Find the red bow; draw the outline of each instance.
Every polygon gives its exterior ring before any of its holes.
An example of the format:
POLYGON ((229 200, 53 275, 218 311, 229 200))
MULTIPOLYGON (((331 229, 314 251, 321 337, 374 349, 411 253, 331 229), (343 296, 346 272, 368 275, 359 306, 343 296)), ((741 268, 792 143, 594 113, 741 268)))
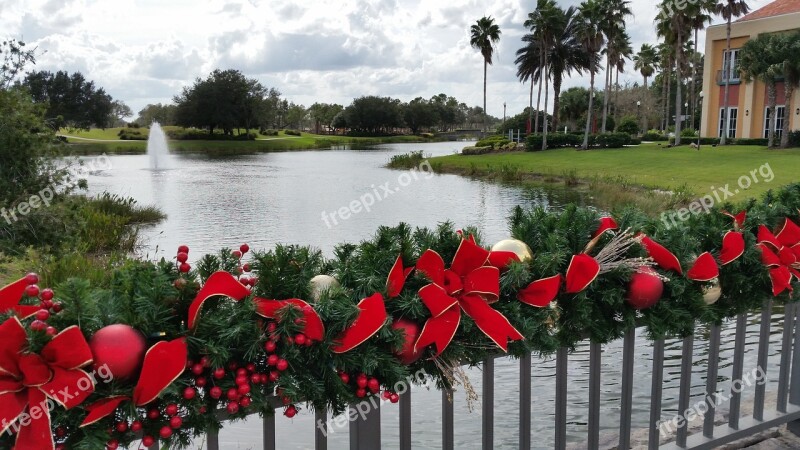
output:
POLYGON ((278 320, 280 319, 278 311, 287 306, 292 305, 300 310, 303 316, 303 334, 313 341, 323 341, 325 330, 322 320, 316 311, 311 305, 304 301, 299 299, 277 300, 270 300, 256 297, 254 301, 256 308, 256 313, 264 317, 278 320))
POLYGON ((682 268, 678 259, 674 254, 664 247, 647 236, 643 236, 642 241, 642 245, 645 249, 650 257, 662 268, 666 270, 671 270, 676 272, 679 274, 683 274, 682 268))
POLYGON ((743 228, 744 223, 746 219, 746 211, 742 211, 738 214, 734 215, 726 211, 721 212, 733 220, 734 230, 727 232, 723 238, 722 248, 719 259, 723 266, 732 262, 741 257, 745 249, 745 243, 743 234, 739 231, 743 228))
POLYGON ((415 349, 420 349, 434 343, 437 350, 437 356, 443 352, 451 341, 459 325, 461 317, 461 310, 473 319, 478 328, 499 347, 507 351, 508 340, 522 340, 523 336, 511 325, 507 318, 488 305, 499 299, 499 271, 497 267, 487 266, 490 252, 480 247, 470 239, 462 240, 449 269, 445 269, 445 263, 439 254, 432 250, 427 250, 419 259, 416 267, 432 282, 420 289, 419 294, 423 302, 432 313, 432 317, 428 319, 415 345, 415 349))
POLYGON ((402 255, 399 254, 387 278, 386 287, 388 298, 394 298, 400 295, 406 280, 410 274, 414 270, 414 266, 404 268, 402 259, 402 255))
POLYGON ((145 354, 139 379, 134 389, 132 396, 114 396, 102 399, 84 408, 90 412, 79 427, 84 427, 92 424, 112 414, 121 403, 131 399, 136 406, 143 406, 153 401, 183 373, 186 368, 186 362, 188 355, 188 349, 184 337, 170 341, 161 341, 152 346, 145 354))
POLYGON ((787 218, 782 229, 777 235, 773 235, 764 225, 760 226, 758 234, 758 245, 762 252, 762 262, 768 267, 773 289, 773 295, 777 296, 786 290, 793 291, 791 283, 793 277, 800 280, 800 242, 800 228, 794 222, 787 218))
POLYGON ((337 344, 331 349, 335 353, 344 353, 349 351, 358 346, 370 338, 382 328, 386 322, 387 316, 383 297, 380 293, 376 293, 371 296, 360 301, 358 307, 360 311, 359 315, 353 323, 342 333, 336 338, 337 344))
POLYGON ((4 313, 12 310, 18 316, 24 319, 33 315, 42 307, 29 305, 18 305, 25 292, 26 289, 30 284, 25 277, 4 287, 0 288, 0 313, 4 313))
POLYGON ((223 271, 219 271, 212 274, 207 280, 196 296, 189 309, 188 325, 189 329, 193 329, 196 325, 198 317, 204 302, 208 299, 215 296, 226 296, 239 301, 246 297, 250 294, 250 290, 242 284, 231 274, 223 271))
POLYGON ((18 421, 20 426, 14 449, 28 450, 55 449, 51 430, 50 409, 54 402, 68 409, 80 405, 94 390, 94 379, 80 368, 92 363, 92 354, 89 346, 80 330, 74 326, 65 329, 44 346, 40 354, 23 353, 27 343, 26 331, 16 317, 7 320, 0 325, 0 423, 5 425, 4 432, 18 421))

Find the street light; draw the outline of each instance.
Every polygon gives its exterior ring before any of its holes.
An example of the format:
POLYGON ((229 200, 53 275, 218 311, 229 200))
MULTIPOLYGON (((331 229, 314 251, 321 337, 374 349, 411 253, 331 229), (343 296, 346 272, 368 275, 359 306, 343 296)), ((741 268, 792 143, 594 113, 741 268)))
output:
MULTIPOLYGON (((701 131, 702 130, 698 129, 697 134, 698 135, 697 142, 697 151, 701 150, 700 149, 701 137, 701 131)), ((701 114, 702 114, 702 103, 704 95, 704 91, 700 91, 699 94, 699 102, 701 114)), ((701 125, 702 123, 702 116, 701 118, 701 125)))

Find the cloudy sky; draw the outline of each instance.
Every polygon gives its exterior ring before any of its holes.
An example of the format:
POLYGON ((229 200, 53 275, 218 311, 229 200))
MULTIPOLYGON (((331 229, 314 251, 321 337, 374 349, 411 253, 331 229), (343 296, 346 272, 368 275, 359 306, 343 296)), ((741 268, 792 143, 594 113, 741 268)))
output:
MULTIPOLYGON (((92 0, 1 0, 0 5, 0 28, 4 37, 21 38, 45 53, 38 58, 36 69, 79 71, 105 88, 115 98, 125 101, 136 112, 148 103, 167 102, 195 77, 204 76, 215 68, 239 70, 282 92, 287 99, 307 106, 316 101, 349 104, 355 96, 367 95, 387 95, 405 100, 445 93, 473 105, 482 104, 482 58, 469 45, 468 27, 484 14, 496 17, 503 33, 494 66, 489 69, 488 113, 502 117, 502 102, 507 102, 509 115, 519 112, 527 103, 527 89, 515 79, 514 55, 524 31, 521 24, 535 3, 531 0, 447 0, 313 0, 291 1, 230 0, 135 0, 124 2, 92 0)), ((633 17, 627 23, 636 50, 643 42, 656 43, 652 24, 656 13, 653 0, 632 0, 633 17)), ((588 84, 588 78, 574 77, 565 81, 565 87, 588 84)), ((770 0, 748 0, 753 9, 766 5, 770 0)), ((577 5, 579 0, 557 0, 562 6, 577 5)), ((640 80, 639 76, 629 72, 623 79, 640 80)))

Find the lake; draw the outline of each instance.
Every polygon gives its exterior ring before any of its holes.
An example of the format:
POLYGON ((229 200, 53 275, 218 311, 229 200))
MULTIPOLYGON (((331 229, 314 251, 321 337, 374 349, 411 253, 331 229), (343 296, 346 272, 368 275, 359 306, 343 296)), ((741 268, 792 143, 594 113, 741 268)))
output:
MULTIPOLYGON (((566 203, 591 201, 589 195, 558 185, 527 189, 455 176, 384 169, 391 156, 416 150, 435 156, 455 153, 465 145, 462 141, 441 143, 381 145, 367 150, 342 149, 216 157, 199 154, 170 155, 171 170, 150 171, 147 155, 110 156, 112 169, 91 174, 88 178, 91 194, 105 191, 135 198, 139 203, 156 205, 169 216, 163 223, 143 230, 142 258, 173 258, 178 244, 190 245, 192 260, 223 247, 236 248, 245 241, 254 249, 270 249, 278 243, 312 245, 330 256, 336 243, 355 242, 370 237, 379 226, 401 223, 431 227, 449 219, 458 227, 474 225, 480 228, 485 244, 508 238, 506 218, 515 205, 558 207, 566 203), (331 215, 370 193, 376 200, 368 212, 331 215)), ((496 361, 495 400, 495 448, 512 449, 518 447, 518 362, 505 357, 496 361)), ((555 359, 533 359, 533 439, 535 448, 552 448, 553 442, 555 359)), ((585 441, 588 401, 588 343, 581 344, 569 360, 569 439, 576 444, 585 441)), ((412 388, 412 436, 414 448, 440 448, 441 396, 438 391, 412 388)), ((620 340, 603 347, 601 426, 612 433, 618 427, 622 344, 620 340)), ((648 375, 634 386, 633 427, 647 427, 649 415, 651 348, 639 329, 637 335, 636 372, 648 375)), ((305 409, 293 419, 276 417, 278 449, 313 449, 313 414, 305 409)), ((469 413, 463 392, 455 392, 455 436, 457 448, 480 448, 481 408, 469 413)), ((680 364, 680 341, 668 341, 665 352, 663 419, 676 415, 680 364)), ((261 449, 261 422, 257 419, 230 424, 219 434, 222 449, 261 449)), ((733 347, 733 322, 723 328, 719 390, 729 389, 733 347)), ((398 448, 397 405, 388 404, 381 410, 383 448, 398 448)), ((697 335, 692 390, 696 402, 702 397, 705 383, 705 338, 697 335)), ((758 317, 749 317, 745 373, 755 368, 758 317)), ((349 449, 347 427, 329 434, 329 449, 349 449)), ((775 324, 771 336, 770 367, 776 367, 780 348, 780 329, 775 324)), ((480 368, 468 369, 470 380, 479 393, 481 384, 480 368)), ((773 324, 782 322, 781 310, 775 310, 773 324)), ((743 391, 744 399, 754 396, 754 387, 743 391)))

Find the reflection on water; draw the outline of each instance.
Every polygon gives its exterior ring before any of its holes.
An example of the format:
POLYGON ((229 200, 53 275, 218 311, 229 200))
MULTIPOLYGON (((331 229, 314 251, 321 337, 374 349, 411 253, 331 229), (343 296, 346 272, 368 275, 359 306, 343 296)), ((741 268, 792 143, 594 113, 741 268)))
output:
MULTIPOLYGON (((414 226, 433 226, 448 219, 459 227, 474 225, 482 229, 484 242, 493 243, 508 236, 506 218, 514 206, 554 206, 583 201, 588 195, 559 187, 526 189, 483 182, 452 175, 422 176, 402 187, 399 178, 403 172, 382 168, 391 155, 422 149, 425 154, 448 155, 460 149, 464 143, 390 144, 367 150, 336 150, 215 157, 204 155, 171 155, 171 171, 150 171, 147 156, 111 156, 113 169, 89 176, 91 192, 107 191, 136 198, 142 204, 157 204, 169 217, 163 224, 143 230, 145 246, 141 251, 145 257, 171 257, 179 244, 190 245, 193 258, 247 241, 253 249, 271 248, 278 243, 311 245, 330 255, 338 242, 355 242, 368 237, 380 226, 406 222, 414 226), (395 192, 371 206, 371 212, 361 211, 328 227, 322 216, 337 211, 387 183, 395 192)), ((495 446, 512 450, 518 446, 518 362, 505 358, 496 361, 495 402, 495 446)), ((551 357, 535 360, 532 373, 534 445, 538 448, 552 448, 555 362, 551 357)), ((585 441, 588 401, 588 343, 582 343, 569 359, 569 436, 572 443, 585 441)), ((440 448, 441 395, 435 390, 414 389, 412 396, 413 448, 440 448)), ((601 427, 612 432, 618 424, 622 340, 603 347, 601 427)), ((639 330, 637 337, 635 372, 642 375, 634 385, 633 427, 647 427, 650 389, 651 347, 639 330)), ((313 414, 306 411, 291 420, 277 417, 278 449, 313 449, 313 414)), ((480 441, 481 408, 469 413, 463 393, 455 393, 455 440, 459 448, 477 448, 480 441)), ((680 365, 681 341, 667 341, 664 379, 663 418, 676 414, 680 365)), ((257 418, 228 425, 220 435, 221 448, 261 448, 261 425, 257 418)), ((706 340, 696 337, 692 391, 694 402, 702 398, 705 382, 706 340)), ((729 389, 733 344, 733 322, 723 327, 719 390, 729 389)), ((385 448, 397 448, 397 405, 382 407, 382 437, 385 448)), ((754 369, 759 317, 749 317, 745 373, 754 369)), ((330 449, 348 449, 348 430, 334 429, 328 440, 330 449)), ((781 332, 775 324, 771 336, 770 367, 777 368, 781 332)), ((480 392, 481 379, 479 367, 467 371, 476 390, 480 392)), ((777 309, 772 322, 781 322, 781 311, 777 309)), ((754 391, 745 389, 743 398, 753 397, 754 391)))

